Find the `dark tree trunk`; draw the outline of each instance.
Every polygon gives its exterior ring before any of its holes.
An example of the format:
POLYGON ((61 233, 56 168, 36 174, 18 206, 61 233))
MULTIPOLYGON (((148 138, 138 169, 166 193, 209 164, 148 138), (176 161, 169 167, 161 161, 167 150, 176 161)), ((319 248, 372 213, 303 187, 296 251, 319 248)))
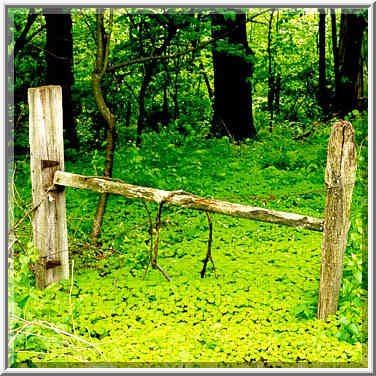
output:
MULTIPOLYGON (((255 137, 256 131, 253 123, 252 110, 252 91, 250 79, 252 75, 252 64, 242 56, 233 55, 231 53, 213 48, 213 55, 214 81, 214 111, 213 122, 211 132, 214 136, 228 136, 236 140, 255 137)), ((229 19, 225 19, 223 15, 218 14, 212 15, 213 38, 218 38, 222 35, 226 35, 225 40, 226 38, 231 46, 240 45, 246 56, 253 54, 247 43, 246 30, 246 18, 244 13, 236 14, 235 20, 229 19)))
POLYGON ((178 57, 176 64, 174 88, 173 98, 174 104, 174 118, 176 121, 179 117, 179 107, 178 98, 179 84, 178 80, 179 76, 179 69, 180 71, 179 64, 179 59, 178 57))
POLYGON ((73 48, 71 15, 62 9, 45 9, 44 12, 46 23, 46 42, 47 84, 53 84, 62 86, 63 102, 63 125, 65 132, 65 137, 68 141, 71 147, 78 148, 78 140, 73 115, 72 88, 74 81, 72 69, 73 61, 73 48))
POLYGON ((357 87, 357 98, 360 98, 364 96, 364 79, 363 72, 364 60, 362 56, 360 56, 360 67, 358 72, 357 87))
POLYGON ((270 113, 270 121, 269 126, 270 132, 272 132, 274 115, 274 110, 273 103, 274 105, 275 87, 274 78, 272 68, 272 64, 271 41, 271 33, 274 10, 273 8, 269 18, 268 39, 268 45, 267 49, 268 53, 268 90, 269 88, 268 95, 268 109, 270 113))
POLYGON ((280 110, 280 100, 281 82, 281 77, 279 73, 277 75, 275 87, 275 110, 276 114, 278 114, 280 110))
POLYGON ((338 50, 337 37, 337 33, 336 18, 335 9, 331 9, 331 16, 332 38, 332 46, 334 63, 335 85, 335 97, 338 97, 340 81, 339 70, 339 61, 338 50))
POLYGON ((318 97, 318 101, 325 114, 328 110, 327 105, 326 80, 325 64, 326 66, 325 49, 325 33, 326 29, 325 24, 325 18, 326 16, 325 9, 319 9, 319 68, 319 78, 318 97))
POLYGON ((343 9, 341 15, 341 24, 339 50, 339 69, 340 79, 338 95, 336 99, 336 103, 341 115, 345 115, 356 107, 358 96, 358 79, 361 69, 361 49, 364 30, 366 29, 367 24, 363 15, 361 14, 350 13, 349 10, 343 9))

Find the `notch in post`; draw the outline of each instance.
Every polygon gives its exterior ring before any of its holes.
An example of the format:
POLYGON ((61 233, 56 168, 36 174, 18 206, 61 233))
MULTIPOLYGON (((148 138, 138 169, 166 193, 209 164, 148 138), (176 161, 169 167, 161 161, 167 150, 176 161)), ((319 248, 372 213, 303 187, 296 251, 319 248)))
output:
POLYGON ((41 160, 41 168, 43 169, 52 167, 56 167, 60 165, 61 164, 57 161, 47 160, 42 159, 44 160, 41 160))
POLYGON ((53 181, 56 170, 64 170, 63 114, 62 101, 62 88, 58 86, 44 86, 28 89, 29 119, 30 163, 31 169, 33 206, 38 206, 33 215, 33 234, 34 246, 38 249, 40 257, 36 264, 35 272, 37 287, 42 289, 52 283, 69 278, 69 266, 65 195, 63 189, 54 186, 53 181), (47 190, 49 195, 46 197, 47 190))

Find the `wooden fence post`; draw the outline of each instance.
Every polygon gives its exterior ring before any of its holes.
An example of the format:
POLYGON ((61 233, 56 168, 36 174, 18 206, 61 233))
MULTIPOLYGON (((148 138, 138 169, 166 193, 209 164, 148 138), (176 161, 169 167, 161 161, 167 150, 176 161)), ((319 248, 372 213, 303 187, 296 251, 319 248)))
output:
POLYGON ((326 190, 326 196, 325 215, 322 248, 322 257, 318 309, 318 319, 327 320, 328 315, 335 314, 337 309, 343 270, 343 261, 346 248, 348 231, 350 226, 350 213, 353 188, 355 183, 355 179, 357 164, 356 160, 357 156, 354 137, 354 131, 350 122, 346 121, 337 121, 333 125, 329 142, 328 147, 327 165, 325 174, 326 190))
POLYGON ((60 86, 44 86, 36 88, 30 88, 28 92, 29 112, 29 132, 33 206, 35 209, 33 219, 33 233, 34 245, 39 251, 40 257, 35 267, 37 286, 42 289, 54 282, 69 278, 69 263, 65 198, 65 194, 62 188, 58 189, 54 188, 53 183, 54 174, 58 170, 64 170, 63 118, 62 113, 62 90, 60 86))

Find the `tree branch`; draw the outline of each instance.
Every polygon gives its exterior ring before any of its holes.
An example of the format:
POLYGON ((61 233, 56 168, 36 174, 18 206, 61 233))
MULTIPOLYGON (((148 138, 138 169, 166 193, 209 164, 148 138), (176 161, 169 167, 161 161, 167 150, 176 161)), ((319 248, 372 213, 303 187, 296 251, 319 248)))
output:
MULTIPOLYGON (((215 38, 209 40, 200 44, 193 48, 189 48, 181 52, 173 54, 163 55, 163 54, 152 56, 142 57, 120 63, 107 67, 107 71, 109 72, 128 66, 135 64, 144 63, 155 60, 163 60, 174 59, 199 50, 204 48, 218 40, 225 37, 229 34, 235 30, 231 30, 215 38)), ((268 9, 261 12, 249 18, 246 22, 252 22, 254 18, 255 18, 261 15, 272 11, 272 9, 268 9)))
POLYGON ((46 28, 46 25, 42 25, 38 30, 33 33, 30 37, 25 40, 24 46, 32 40, 32 39, 46 28))
POLYGON ((102 24, 103 28, 103 38, 105 42, 104 51, 103 69, 101 71, 101 77, 105 73, 108 65, 109 55, 109 49, 111 37, 113 21, 113 8, 110 8, 110 9, 109 30, 107 34, 104 29, 104 24, 102 24))
POLYGON ((163 55, 151 56, 143 57, 117 64, 108 67, 106 71, 111 71, 128 66, 135 64, 143 63, 155 60, 164 60, 173 59, 187 54, 203 48, 216 41, 217 37, 216 39, 212 39, 203 43, 199 44, 196 48, 191 48, 181 52, 173 54, 163 55))
POLYGON ((34 13, 35 9, 33 8, 31 9, 30 9, 25 27, 20 36, 16 41, 14 46, 13 55, 16 56, 20 49, 24 47, 26 43, 26 39, 27 35, 35 21, 38 15, 37 13, 34 13))

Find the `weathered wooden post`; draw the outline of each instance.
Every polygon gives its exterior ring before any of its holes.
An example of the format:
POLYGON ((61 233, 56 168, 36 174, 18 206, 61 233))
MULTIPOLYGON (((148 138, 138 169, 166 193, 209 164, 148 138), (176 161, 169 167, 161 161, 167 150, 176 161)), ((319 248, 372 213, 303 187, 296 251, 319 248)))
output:
POLYGON ((325 174, 326 190, 326 196, 325 215, 322 248, 322 257, 318 309, 318 318, 326 320, 328 315, 335 314, 337 309, 343 270, 343 261, 346 248, 348 232, 350 225, 350 214, 352 194, 354 185, 357 165, 357 156, 354 137, 354 131, 350 122, 346 121, 337 121, 333 125, 329 142, 328 147, 327 165, 325 174))
POLYGON ((36 88, 30 88, 28 92, 29 112, 29 133, 33 207, 37 207, 34 212, 33 221, 33 230, 34 246, 39 250, 40 256, 35 269, 37 285, 41 289, 54 282, 69 278, 69 264, 65 198, 65 192, 61 189, 53 188, 53 180, 56 170, 64 170, 63 118, 62 113, 62 90, 60 86, 44 86, 36 88))

